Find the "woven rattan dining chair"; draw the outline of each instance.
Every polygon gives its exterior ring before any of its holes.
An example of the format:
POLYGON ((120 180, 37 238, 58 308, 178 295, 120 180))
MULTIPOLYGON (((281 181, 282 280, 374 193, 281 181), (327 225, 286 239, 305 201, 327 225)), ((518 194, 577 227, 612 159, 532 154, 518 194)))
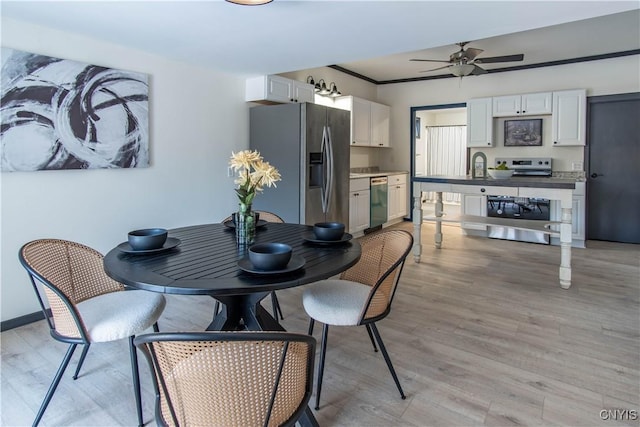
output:
POLYGON ((180 426, 216 426, 233 427, 292 426, 305 411, 312 392, 313 364, 316 340, 306 335, 282 332, 217 332, 183 333, 177 332, 149 334, 136 337, 134 342, 145 354, 152 371, 156 395, 156 420, 159 425, 180 426))
POLYGON ((77 378, 91 344, 129 338, 130 353, 135 399, 139 426, 143 424, 137 356, 133 341, 135 335, 151 327, 157 331, 157 321, 165 307, 165 299, 163 295, 139 290, 125 291, 124 286, 107 276, 103 268, 103 256, 94 249, 78 243, 55 239, 40 239, 25 244, 19 251, 20 262, 26 269, 53 338, 70 345, 48 390, 34 421, 34 427, 39 423, 78 345, 84 345, 73 379, 77 378), (50 309, 45 306, 46 299, 50 309), (42 289, 36 282, 43 284, 42 289))
MULTIPOLYGON (((267 222, 278 223, 283 223, 285 222, 281 217, 274 213, 266 211, 254 211, 259 214, 259 219, 267 222)), ((282 311, 278 300, 275 291, 270 293, 271 298, 273 314, 274 319, 278 320, 278 313, 281 320, 284 319, 282 311)), ((220 303, 217 299, 214 308, 214 316, 219 312, 220 303)), ((233 217, 229 216, 222 221, 223 224, 229 221, 232 221, 233 217)))
POLYGON ((406 398, 376 325, 376 322, 386 317, 389 313, 405 260, 413 244, 413 239, 410 233, 403 230, 386 230, 367 235, 360 239, 362 255, 358 263, 341 274, 339 279, 324 280, 307 286, 303 295, 303 303, 305 310, 310 317, 309 335, 312 335, 315 321, 323 323, 323 327, 320 358, 318 369, 315 410, 319 409, 319 405, 324 368, 329 325, 342 326, 365 326, 374 349, 377 353, 376 340, 402 399, 406 398))

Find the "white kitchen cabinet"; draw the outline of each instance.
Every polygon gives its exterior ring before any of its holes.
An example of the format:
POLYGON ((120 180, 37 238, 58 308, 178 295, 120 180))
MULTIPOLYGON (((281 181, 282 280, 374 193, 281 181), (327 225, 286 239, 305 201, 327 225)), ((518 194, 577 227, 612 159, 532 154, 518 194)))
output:
POLYGON ((480 98, 467 101, 467 147, 493 147, 493 126, 492 103, 492 98, 480 98))
POLYGON ((371 102, 371 146, 382 147, 389 147, 390 128, 389 124, 390 120, 390 107, 379 103, 371 102))
POLYGON ((338 108, 345 109, 351 111, 351 146, 385 147, 389 147, 389 129, 390 109, 388 106, 352 96, 343 96, 335 99, 334 104, 338 108))
POLYGON ((369 178, 363 178, 359 179, 350 179, 350 185, 349 208, 349 233, 356 233, 369 228, 370 220, 370 182, 369 178))
POLYGON ((392 175, 388 176, 388 221, 406 216, 408 212, 407 204, 408 200, 407 191, 407 174, 399 174, 397 175, 392 175))
POLYGON ((582 89, 578 90, 573 90, 553 92, 553 104, 552 127, 553 142, 554 146, 584 146, 586 143, 586 90, 582 89))
POLYGON ((492 97, 492 117, 498 117, 522 116, 537 115, 544 115, 552 113, 552 92, 546 92, 542 93, 538 93, 492 97))
MULTIPOLYGON (((461 210, 465 216, 466 215, 485 217, 487 216, 487 200, 485 195, 471 194, 464 194, 463 192, 461 199, 461 210)), ((486 224, 470 223, 461 222, 462 229, 479 230, 485 231, 487 228, 486 224)))
POLYGON ((314 102, 314 85, 286 78, 276 75, 269 75, 246 79, 246 101, 259 102, 295 103, 310 102, 314 102))

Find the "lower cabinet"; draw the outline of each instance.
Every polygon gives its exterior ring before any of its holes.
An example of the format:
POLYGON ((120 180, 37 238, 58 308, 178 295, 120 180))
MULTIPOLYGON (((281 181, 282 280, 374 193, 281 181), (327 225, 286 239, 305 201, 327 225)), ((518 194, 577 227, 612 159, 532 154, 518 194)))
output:
POLYGON ((407 202, 408 200, 406 183, 407 181, 407 174, 401 174, 399 175, 392 175, 388 176, 388 210, 387 221, 404 217, 408 214, 407 202))
POLYGON ((370 182, 368 178, 364 178, 362 179, 354 179, 350 180, 349 213, 349 233, 356 233, 369 228, 370 214, 370 182))
MULTIPOLYGON (((584 182, 577 182, 572 199, 572 246, 577 247, 585 247, 586 229, 586 199, 585 201, 586 186, 584 182)), ((562 217, 562 213, 560 203, 556 201, 551 201, 550 214, 550 220, 555 221, 561 221, 562 217)), ((552 243, 555 243, 555 239, 552 237, 552 243)))
MULTIPOLYGON (((461 210, 464 215, 468 215, 486 217, 487 215, 487 200, 485 195, 467 194, 461 193, 462 203, 461 210)), ((471 224, 463 222, 461 224, 462 229, 483 230, 487 230, 487 226, 483 224, 471 224)))

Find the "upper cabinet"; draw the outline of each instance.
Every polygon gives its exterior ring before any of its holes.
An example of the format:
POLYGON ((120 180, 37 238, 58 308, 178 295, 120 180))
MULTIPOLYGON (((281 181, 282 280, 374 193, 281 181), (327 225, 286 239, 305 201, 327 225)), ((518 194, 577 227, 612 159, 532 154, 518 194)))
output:
POLYGON ((544 93, 538 93, 515 95, 496 97, 492 98, 493 106, 492 104, 493 117, 523 116, 534 115, 543 115, 552 113, 552 92, 546 92, 544 93))
POLYGON ((351 96, 343 96, 335 99, 335 106, 344 109, 351 111, 351 146, 385 147, 389 146, 389 131, 390 107, 367 100, 351 96))
POLYGON ((269 75, 246 79, 246 101, 259 102, 293 103, 314 102, 314 86, 303 82, 293 80, 275 75, 269 75))
POLYGON ((389 125, 390 117, 390 107, 382 104, 371 102, 371 145, 379 147, 389 147, 389 141, 390 129, 389 125))
POLYGON ((494 118, 507 117, 551 115, 552 124, 553 146, 584 146, 586 142, 586 89, 526 94, 504 96, 489 98, 478 98, 467 101, 467 147, 494 147, 493 126, 494 118))
POLYGON ((586 90, 573 90, 553 92, 553 105, 552 128, 553 142, 554 146, 584 146, 586 143, 586 90))
POLYGON ((493 127, 492 104, 492 98, 479 98, 467 101, 467 147, 493 147, 493 127))

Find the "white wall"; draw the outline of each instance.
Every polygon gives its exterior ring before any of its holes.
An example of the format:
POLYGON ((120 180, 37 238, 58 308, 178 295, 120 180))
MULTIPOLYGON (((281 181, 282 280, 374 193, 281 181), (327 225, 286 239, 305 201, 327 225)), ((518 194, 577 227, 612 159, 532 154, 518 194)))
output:
POLYGON ((227 178, 227 164, 230 153, 248 147, 248 107, 244 100, 245 76, 236 76, 174 62, 124 47, 3 18, 2 23, 2 46, 51 56, 149 74, 151 167, 138 169, 17 172, 0 174, 1 250, 0 314, 3 321, 38 311, 39 307, 25 272, 19 264, 17 256, 20 246, 30 240, 44 237, 61 238, 82 242, 104 253, 126 239, 127 232, 135 228, 156 227, 171 228, 195 224, 219 221, 237 208, 232 178, 227 178))
MULTIPOLYGON (((390 125, 393 150, 389 150, 389 155, 380 157, 382 170, 410 170, 410 107, 463 103, 472 98, 487 97, 514 94, 583 88, 587 89, 587 96, 594 96, 636 92, 640 91, 640 59, 638 55, 626 57, 543 68, 467 77, 461 80, 456 78, 408 83, 401 83, 378 86, 377 101, 391 106, 391 116, 390 125)), ((556 170, 570 170, 570 161, 583 161, 583 147, 546 147, 544 149, 551 154, 541 154, 540 157, 551 157, 555 159, 562 159, 556 170)), ((514 157, 512 148, 498 147, 483 149, 488 157, 514 157)), ((528 152, 523 152, 517 155, 534 156, 528 152)))

